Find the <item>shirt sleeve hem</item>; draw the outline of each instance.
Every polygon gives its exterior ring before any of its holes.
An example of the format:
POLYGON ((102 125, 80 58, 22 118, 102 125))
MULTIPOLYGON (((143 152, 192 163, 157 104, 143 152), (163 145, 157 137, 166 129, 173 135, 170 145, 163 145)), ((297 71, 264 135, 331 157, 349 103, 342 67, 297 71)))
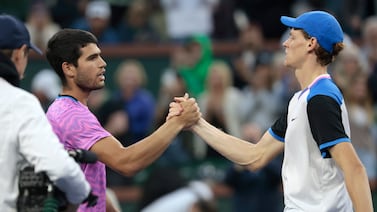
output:
POLYGON ((279 136, 275 133, 273 132, 272 128, 269 128, 268 131, 271 135, 272 136, 277 140, 282 142, 286 142, 283 140, 285 139, 279 136))

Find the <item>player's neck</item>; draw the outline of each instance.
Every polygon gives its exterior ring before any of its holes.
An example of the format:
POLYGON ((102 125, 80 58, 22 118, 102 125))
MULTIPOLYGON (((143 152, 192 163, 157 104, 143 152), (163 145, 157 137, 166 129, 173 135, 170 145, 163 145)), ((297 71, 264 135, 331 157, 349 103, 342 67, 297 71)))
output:
POLYGON ((64 95, 71 96, 75 99, 80 102, 84 105, 87 105, 89 94, 91 92, 79 91, 74 89, 64 88, 63 87, 63 92, 62 90, 61 95, 64 95))
POLYGON ((321 66, 317 65, 319 66, 313 66, 309 68, 297 69, 295 70, 295 74, 298 81, 302 90, 306 88, 319 76, 327 73, 327 66, 321 66))

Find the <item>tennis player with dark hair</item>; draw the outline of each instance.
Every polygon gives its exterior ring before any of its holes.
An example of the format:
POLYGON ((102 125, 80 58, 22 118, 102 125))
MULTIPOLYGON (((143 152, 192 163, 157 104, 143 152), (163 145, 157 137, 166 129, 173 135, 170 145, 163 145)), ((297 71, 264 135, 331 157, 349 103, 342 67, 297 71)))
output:
MULTIPOLYGON (((372 212, 373 208, 370 188, 366 171, 354 149, 350 140, 350 130, 346 108, 342 94, 327 72, 327 67, 344 47, 343 40, 343 32, 339 23, 331 14, 321 11, 310 11, 295 18, 282 16, 280 21, 290 28, 290 35, 283 44, 286 53, 285 65, 293 69, 300 84, 301 88, 291 99, 286 113, 279 118, 263 136, 257 144, 253 144, 224 133, 211 125, 202 118, 192 129, 196 133, 215 149, 232 161, 253 170, 259 169, 264 166, 284 150, 284 159, 282 169, 282 177, 284 192, 285 211, 322 211, 343 211, 372 212)), ((180 114, 179 104, 187 100, 183 97, 179 97, 171 105, 169 118, 180 114)))
MULTIPOLYGON (((28 61, 29 50, 31 49, 42 55, 42 52, 30 42, 30 36, 28 30, 22 22, 14 17, 9 15, 0 15, 0 26, 2 26, 0 33, 0 122, 1 129, 0 134, 1 139, 0 146, 0 165, 2 168, 2 173, 0 177, 0 211, 17 211, 17 200, 20 195, 19 185, 20 175, 20 171, 27 167, 34 167, 34 171, 38 173, 44 172, 48 177, 59 189, 65 193, 68 200, 76 208, 83 201, 87 198, 90 192, 90 187, 78 165, 69 155, 54 133, 38 100, 35 96, 19 87, 20 81, 23 77, 28 61)), ((36 202, 34 202, 34 209, 38 207, 36 202)), ((26 198, 28 198, 32 195, 30 192, 26 198)))
POLYGON ((60 140, 67 149, 83 149, 93 151, 98 157, 98 162, 94 164, 86 164, 81 166, 92 188, 94 194, 99 196, 98 202, 96 206, 92 208, 86 208, 84 204, 80 206, 79 211, 106 211, 106 180, 105 165, 126 176, 131 176, 152 163, 159 157, 168 146, 179 131, 196 123, 200 117, 199 109, 194 99, 189 99, 183 106, 183 111, 182 116, 178 116, 168 120, 159 128, 149 136, 134 144, 127 147, 123 147, 120 142, 102 127, 97 119, 87 107, 87 101, 91 91, 103 88, 105 84, 106 63, 101 56, 101 50, 99 49, 97 40, 94 35, 86 31, 74 29, 63 29, 57 33, 49 40, 46 53, 47 58, 50 64, 61 79, 63 87, 61 94, 57 98, 50 106, 47 112, 47 116, 60 140))

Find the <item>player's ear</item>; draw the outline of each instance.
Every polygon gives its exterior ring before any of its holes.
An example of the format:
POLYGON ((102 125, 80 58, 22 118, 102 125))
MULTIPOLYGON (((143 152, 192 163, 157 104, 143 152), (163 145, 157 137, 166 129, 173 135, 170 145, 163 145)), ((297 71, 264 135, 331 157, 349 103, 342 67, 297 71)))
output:
POLYGON ((314 50, 316 47, 318 43, 316 38, 315 37, 311 37, 308 41, 308 45, 307 46, 309 50, 310 51, 314 50))
POLYGON ((11 57, 13 58, 11 58, 13 62, 16 62, 22 59, 22 60, 26 57, 28 56, 28 48, 26 44, 23 45, 19 48, 18 49, 14 49, 12 52, 12 56, 11 57))
POLYGON ((63 62, 62 64, 62 68, 63 72, 67 77, 68 78, 72 78, 75 74, 75 67, 73 66, 74 65, 67 62, 63 62))

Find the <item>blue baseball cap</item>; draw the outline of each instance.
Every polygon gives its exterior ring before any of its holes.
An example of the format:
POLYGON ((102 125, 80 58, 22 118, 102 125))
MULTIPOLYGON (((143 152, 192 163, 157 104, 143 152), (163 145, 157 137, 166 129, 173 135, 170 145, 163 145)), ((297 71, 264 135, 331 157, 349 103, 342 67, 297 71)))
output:
POLYGON ((29 32, 23 23, 19 20, 12 16, 8 15, 0 15, 0 27, 2 28, 0 31, 0 49, 15 49, 19 48, 23 45, 25 44, 30 48, 42 55, 42 51, 30 42, 30 36, 29 32))
POLYGON ((343 42, 343 31, 339 23, 335 18, 335 17, 328 13, 323 11, 311 11, 302 14, 296 18, 289 17, 285 16, 281 16, 281 22, 285 25, 289 27, 301 29, 303 30, 311 36, 316 38, 322 48, 323 48, 330 53, 334 52, 333 51, 333 45, 340 42, 343 42))

